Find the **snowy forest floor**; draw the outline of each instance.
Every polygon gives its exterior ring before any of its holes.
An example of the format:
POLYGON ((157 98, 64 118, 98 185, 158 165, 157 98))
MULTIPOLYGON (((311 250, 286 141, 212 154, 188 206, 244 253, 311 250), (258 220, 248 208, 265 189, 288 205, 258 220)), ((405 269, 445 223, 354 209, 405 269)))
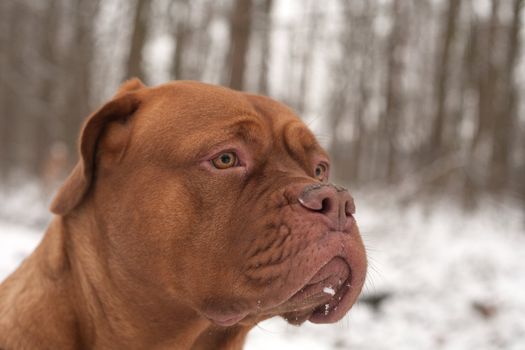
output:
MULTIPOLYGON (((249 335, 246 346, 248 350, 278 349, 299 350, 349 349, 374 350, 430 349, 479 350, 498 349, 525 350, 525 233, 522 212, 516 207, 486 200, 475 213, 465 214, 453 202, 444 200, 428 204, 413 204, 403 207, 385 199, 367 198, 359 193, 355 195, 358 209, 356 215, 368 251, 370 266, 367 282, 362 299, 341 322, 333 325, 315 325, 307 323, 300 327, 289 326, 278 317, 261 323, 249 335)), ((36 192, 30 189, 26 194, 0 198, 0 280, 6 277, 38 244, 48 216, 43 205, 33 198, 36 192)))

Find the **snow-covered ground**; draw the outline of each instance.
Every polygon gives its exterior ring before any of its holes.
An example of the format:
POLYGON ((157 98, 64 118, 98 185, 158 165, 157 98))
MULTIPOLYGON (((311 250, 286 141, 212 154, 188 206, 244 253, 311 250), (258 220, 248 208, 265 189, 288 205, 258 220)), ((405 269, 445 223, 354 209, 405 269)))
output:
MULTIPOLYGON (((291 326, 279 319, 273 319, 262 323, 250 333, 246 348, 251 350, 282 349, 292 350, 325 349, 415 349, 474 349, 478 350, 493 349, 525 350, 525 236, 522 213, 514 207, 488 201, 474 214, 464 214, 452 203, 445 201, 427 205, 397 206, 373 199, 361 199, 357 194, 358 210, 357 216, 368 251, 371 266, 364 297, 340 323, 332 325, 318 325, 306 324, 300 327, 291 326)), ((41 229, 29 228, 0 219, 0 280, 7 276, 26 255, 30 253, 39 241, 41 229)))

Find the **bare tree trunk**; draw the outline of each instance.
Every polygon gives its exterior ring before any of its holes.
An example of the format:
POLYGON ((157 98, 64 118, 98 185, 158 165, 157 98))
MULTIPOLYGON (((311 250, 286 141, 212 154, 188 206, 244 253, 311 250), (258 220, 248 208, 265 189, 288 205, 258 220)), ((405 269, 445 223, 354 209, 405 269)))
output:
POLYGON ((457 23, 457 19, 459 15, 460 5, 460 0, 448 0, 448 9, 446 17, 446 25, 441 38, 439 63, 436 67, 435 80, 435 87, 436 85, 435 96, 436 106, 431 133, 429 149, 432 161, 444 154, 443 132, 447 117, 446 105, 448 86, 448 79, 450 75, 450 52, 456 33, 457 23))
POLYGON ((174 28, 173 36, 175 40, 175 47, 171 70, 171 79, 184 79, 184 59, 186 50, 191 38, 191 30, 188 23, 190 15, 190 4, 188 0, 180 0, 172 3, 169 10, 171 17, 171 21, 174 28))
POLYGON ((303 28, 307 28, 306 40, 303 44, 302 52, 301 52, 299 84, 296 97, 297 103, 297 110, 300 114, 305 112, 305 106, 308 94, 308 88, 312 67, 312 62, 314 54, 316 51, 316 41, 318 35, 319 19, 319 14, 316 10, 315 2, 308 1, 305 5, 307 13, 306 12, 303 28))
POLYGON ((142 64, 142 56, 144 47, 146 41, 149 11, 150 1, 146 0, 137 0, 135 8, 135 13, 133 22, 131 42, 127 65, 126 78, 137 77, 145 81, 145 76, 142 64))
POLYGON ((75 150, 77 138, 81 124, 92 108, 90 105, 91 66, 94 49, 92 32, 93 24, 98 8, 98 1, 88 0, 76 0, 72 6, 73 15, 75 19, 74 24, 72 39, 68 46, 66 56, 62 66, 64 70, 61 75, 64 80, 63 90, 65 94, 61 108, 60 119, 62 125, 63 139, 69 150, 75 150))
POLYGON ((361 179, 360 176, 360 171, 362 162, 363 146, 364 148, 363 142, 366 138, 366 131, 364 123, 365 111, 370 99, 370 94, 366 85, 367 75, 369 72, 365 67, 361 67, 361 73, 359 79, 359 99, 356 104, 354 120, 355 120, 353 141, 351 149, 352 154, 350 172, 350 181, 355 184, 359 183, 361 179))
POLYGON ((11 27, 11 21, 15 21, 17 16, 13 8, 13 4, 9 2, 4 1, 0 3, 0 47, 3 47, 0 51, 0 182, 7 181, 8 172, 11 166, 10 148, 11 144, 10 139, 13 115, 10 112, 10 106, 9 97, 10 91, 8 75, 9 60, 12 55, 13 45, 11 45, 11 40, 17 40, 11 37, 12 32, 11 27))
MULTIPOLYGON (((53 74, 46 72, 41 79, 38 94, 39 99, 46 109, 35 115, 35 127, 33 128, 35 144, 34 152, 35 158, 32 165, 34 174, 40 177, 52 143, 53 117, 57 114, 54 109, 53 92, 55 83, 53 74)), ((57 0, 50 0, 43 15, 43 24, 41 30, 42 37, 39 41, 41 54, 41 58, 45 64, 53 69, 57 66, 56 55, 55 55, 59 18, 58 4, 57 0)))
POLYGON ((173 62, 171 72, 172 70, 172 77, 175 79, 183 79, 183 58, 184 50, 186 46, 186 42, 188 37, 188 32, 184 23, 180 22, 176 26, 175 38, 176 46, 174 54, 173 62))
POLYGON ((387 45, 387 50, 386 54, 387 58, 386 99, 386 105, 385 112, 383 116, 384 126, 384 137, 386 141, 385 147, 386 155, 386 178, 388 183, 392 184, 398 180, 398 149, 397 140, 400 120, 402 112, 402 104, 401 79, 404 68, 402 53, 404 49, 406 33, 405 28, 405 13, 400 0, 394 0, 391 13, 393 24, 387 45))
POLYGON ((523 0, 514 0, 512 7, 513 19, 508 31, 507 51, 501 76, 502 84, 499 92, 500 96, 497 112, 494 116, 494 122, 491 153, 489 186, 492 191, 496 193, 500 192, 508 186, 510 178, 509 159, 512 153, 513 133, 515 122, 517 99, 516 97, 517 93, 513 78, 520 48, 520 42, 519 35, 521 27, 521 12, 523 5, 523 0))
POLYGON ((192 63, 189 77, 192 79, 202 80, 204 76, 204 71, 203 67, 207 66, 212 44, 210 33, 210 25, 214 17, 214 12, 221 11, 221 9, 216 2, 207 2, 204 6, 202 15, 199 18, 195 32, 191 39, 193 43, 192 58, 191 57, 192 63))
POLYGON ((498 17, 499 7, 499 0, 492 0, 492 12, 486 42, 484 47, 479 46, 481 50, 477 54, 480 60, 480 69, 477 73, 478 77, 478 117, 476 129, 471 148, 473 156, 482 140, 487 137, 492 126, 491 123, 494 112, 494 99, 496 95, 497 73, 494 60, 494 51, 499 23, 498 17))
POLYGON ((177 0, 170 3, 168 8, 170 25, 172 29, 171 34, 175 42, 175 47, 170 72, 170 78, 179 80, 191 78, 196 79, 193 75, 189 66, 194 63, 191 57, 192 52, 195 48, 194 38, 200 32, 205 30, 205 28, 195 28, 199 25, 192 22, 192 6, 190 0, 177 0))
POLYGON ((261 65, 259 75, 259 83, 258 89, 259 93, 266 95, 268 94, 268 84, 269 62, 271 50, 271 40, 272 20, 271 16, 273 3, 273 0, 263 0, 263 10, 262 14, 263 18, 263 26, 261 36, 261 65))
MULTIPOLYGON (((480 63, 478 57, 479 48, 480 24, 473 20, 470 25, 469 32, 467 36, 467 44, 465 47, 464 60, 462 65, 465 73, 466 85, 468 90, 477 92, 479 85, 478 72, 480 63)), ((474 210, 476 203, 477 185, 473 171, 474 171, 476 162, 473 157, 474 151, 474 134, 468 145, 466 145, 466 152, 468 155, 467 163, 465 166, 462 199, 463 208, 467 210, 474 210)))
POLYGON ((474 42, 474 51, 471 55, 472 64, 475 68, 472 73, 477 95, 477 114, 475 124, 475 130, 470 143, 467 147, 468 161, 465 171, 467 175, 464 190, 464 206, 471 210, 475 208, 480 192, 486 184, 485 177, 487 164, 485 161, 486 155, 483 145, 489 143, 491 130, 495 111, 498 79, 495 65, 494 54, 498 26, 499 26, 498 14, 499 10, 499 0, 493 0, 490 20, 488 24, 483 22, 474 24, 471 41, 474 42))
POLYGON ((235 0, 233 10, 230 19, 230 46, 228 60, 225 65, 229 75, 227 85, 233 89, 242 90, 244 87, 244 79, 247 55, 249 47, 249 41, 251 29, 252 0, 235 0))
POLYGON ((20 128, 22 117, 16 108, 19 101, 17 91, 20 87, 15 83, 18 81, 19 73, 20 51, 24 44, 21 32, 23 24, 27 17, 23 8, 23 4, 16 2, 2 2, 2 24, 6 26, 0 35, 3 49, 0 53, 3 61, 0 67, 0 78, 2 102, 0 106, 0 174, 3 178, 3 180, 7 180, 10 170, 19 166, 16 151, 18 129, 20 128))

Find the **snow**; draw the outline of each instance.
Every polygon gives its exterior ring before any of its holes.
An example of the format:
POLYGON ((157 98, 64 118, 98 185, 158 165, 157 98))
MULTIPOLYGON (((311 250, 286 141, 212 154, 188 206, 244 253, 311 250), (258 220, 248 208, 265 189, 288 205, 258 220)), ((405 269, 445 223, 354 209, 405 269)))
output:
POLYGON ((324 293, 332 295, 332 296, 335 295, 335 292, 333 288, 329 287, 324 287, 323 290, 324 293))
POLYGON ((24 258, 30 254, 38 244, 41 238, 41 235, 35 233, 34 230, 26 228, 21 226, 4 223, 0 223, 0 282, 15 268, 22 262, 24 258))
MULTIPOLYGON (((402 206, 372 198, 361 199, 355 194, 358 210, 356 214, 369 255, 370 269, 363 297, 341 322, 330 325, 317 325, 306 323, 300 327, 291 326, 278 317, 261 323, 250 332, 245 349, 252 350, 273 348, 293 350, 356 349, 364 350, 437 349, 455 350, 474 349, 485 350, 496 349, 525 350, 525 236, 522 212, 516 206, 487 202, 475 213, 465 214, 453 203, 446 201, 406 206, 402 206)), ((42 229, 30 228, 0 219, 0 280, 7 276, 40 241, 42 229)), ((331 294, 330 287, 326 287, 323 292, 331 294)))

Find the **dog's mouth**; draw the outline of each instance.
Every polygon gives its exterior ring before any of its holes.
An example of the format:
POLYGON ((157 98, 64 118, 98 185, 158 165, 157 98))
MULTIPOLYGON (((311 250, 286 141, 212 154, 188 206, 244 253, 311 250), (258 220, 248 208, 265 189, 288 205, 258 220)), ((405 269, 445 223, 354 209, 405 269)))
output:
MULTIPOLYGON (((280 315, 286 319, 291 324, 299 325, 308 320, 314 323, 332 323, 337 321, 343 317, 355 301, 356 297, 353 297, 356 293, 352 291, 352 275, 350 265, 343 257, 335 256, 319 270, 308 282, 288 299, 276 307, 271 307, 269 315, 280 315)), ((226 327, 234 325, 245 318, 248 314, 247 312, 233 313, 219 313, 207 312, 205 316, 218 325, 226 327)), ((358 294, 361 288, 357 288, 357 294, 358 294)), ((263 316, 268 314, 263 312, 263 316)), ((247 323, 251 322, 250 318, 247 323)))
POLYGON ((335 322, 344 316, 353 304, 351 289, 352 275, 350 266, 346 260, 340 257, 334 257, 315 274, 308 283, 292 296, 286 303, 286 309, 291 311, 281 314, 290 324, 300 324, 309 319, 312 323, 328 323, 335 322))

